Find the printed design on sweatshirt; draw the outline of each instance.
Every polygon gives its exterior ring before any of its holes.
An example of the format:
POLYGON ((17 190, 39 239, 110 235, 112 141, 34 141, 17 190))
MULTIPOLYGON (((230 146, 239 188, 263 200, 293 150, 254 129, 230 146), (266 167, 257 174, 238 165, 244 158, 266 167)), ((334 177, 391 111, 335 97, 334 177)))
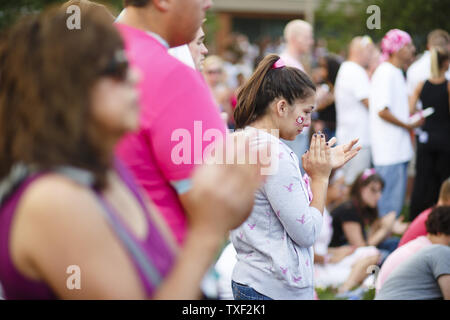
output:
POLYGON ((252 224, 247 224, 250 229, 250 230, 254 230, 254 229, 256 225, 256 223, 252 224))
POLYGON ((291 193, 293 190, 293 185, 295 184, 291 183, 290 182, 289 186, 284 186, 287 190, 287 191, 291 193))
POLYGON ((282 270, 283 275, 286 275, 288 270, 288 267, 285 268, 280 266, 281 272, 282 270))
POLYGON ((305 215, 302 215, 301 219, 297 219, 295 220, 301 223, 301 224, 305 224, 305 215))
POLYGON ((264 269, 272 273, 273 272, 274 272, 273 266, 269 267, 265 267, 264 269))
POLYGON ((293 276, 293 278, 292 278, 295 283, 297 283, 302 280, 302 277, 301 276, 297 277, 293 276))

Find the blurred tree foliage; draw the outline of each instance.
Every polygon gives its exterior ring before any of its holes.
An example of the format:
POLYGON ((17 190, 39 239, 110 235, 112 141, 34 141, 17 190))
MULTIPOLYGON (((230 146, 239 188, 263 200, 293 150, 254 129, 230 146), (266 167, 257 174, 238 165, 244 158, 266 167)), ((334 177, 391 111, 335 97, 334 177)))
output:
POLYGON ((336 1, 328 0, 321 0, 321 3, 316 13, 315 29, 317 38, 325 38, 331 51, 340 52, 345 49, 351 38, 357 35, 369 34, 375 41, 380 41, 386 32, 394 28, 401 29, 410 33, 419 52, 425 49, 427 34, 431 31, 438 28, 450 31, 450 2, 447 0, 359 0, 341 1, 336 4, 336 1), (381 29, 369 30, 365 22, 372 14, 365 12, 370 5, 375 5, 379 6, 381 14, 381 29))
MULTIPOLYGON (((45 8, 52 5, 61 4, 68 0, 0 0, 0 30, 6 28, 14 23, 14 21, 22 15, 28 13, 34 12, 38 12, 45 8)), ((96 2, 104 4, 110 8, 113 14, 118 14, 122 8, 123 0, 99 0, 101 1, 94 0, 96 2)))
MULTIPOLYGON (((386 32, 393 28, 403 29, 411 34, 419 51, 425 48, 427 34, 432 30, 438 28, 450 31, 450 0, 327 0, 315 0, 320 2, 315 18, 315 38, 325 38, 331 51, 339 53, 344 50, 352 37, 365 34, 372 36, 375 41, 379 41, 386 32), (368 30, 366 22, 370 15, 366 11, 369 6, 375 4, 381 8, 381 30, 368 30)), ((0 0, 0 30, 11 25, 19 16, 25 13, 39 11, 48 6, 57 3, 64 3, 66 0, 0 0)), ((208 13, 206 27, 208 31, 208 42, 212 41, 213 36, 218 27, 214 13, 208 13)), ((94 0, 107 5, 114 14, 118 14, 122 8, 122 0, 94 0)))

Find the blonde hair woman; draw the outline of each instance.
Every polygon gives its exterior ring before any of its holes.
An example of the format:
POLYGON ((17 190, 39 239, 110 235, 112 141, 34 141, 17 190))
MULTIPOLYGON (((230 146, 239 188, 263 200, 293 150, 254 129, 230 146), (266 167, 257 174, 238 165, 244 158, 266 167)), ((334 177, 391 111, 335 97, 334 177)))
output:
POLYGON ((435 47, 431 49, 431 77, 418 85, 411 100, 411 110, 414 111, 417 101, 421 100, 424 109, 434 107, 434 113, 426 119, 418 137, 417 149, 416 174, 415 182, 411 200, 410 219, 414 219, 419 213, 433 205, 437 201, 439 192, 439 187, 450 175, 450 143, 448 139, 450 132, 450 103, 449 99, 450 83, 445 77, 445 73, 449 67, 449 53, 445 47, 435 47))

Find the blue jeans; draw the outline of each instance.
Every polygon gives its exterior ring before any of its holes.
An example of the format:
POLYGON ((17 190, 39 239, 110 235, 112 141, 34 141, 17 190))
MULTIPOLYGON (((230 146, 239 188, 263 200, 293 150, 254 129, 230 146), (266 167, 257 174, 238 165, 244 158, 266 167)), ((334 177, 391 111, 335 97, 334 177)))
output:
POLYGON ((390 237, 379 244, 377 247, 379 249, 381 256, 381 264, 383 264, 386 259, 393 251, 397 249, 400 239, 395 237, 390 237))
POLYGON ((407 180, 407 173, 408 161, 403 163, 384 166, 375 166, 376 171, 383 179, 385 184, 382 195, 378 203, 379 213, 381 218, 390 212, 395 210, 397 218, 400 214, 403 207, 405 197, 407 180))
POLYGON ((261 294, 252 288, 248 286, 237 283, 233 281, 232 282, 232 290, 234 298, 234 300, 274 300, 262 294, 261 294))

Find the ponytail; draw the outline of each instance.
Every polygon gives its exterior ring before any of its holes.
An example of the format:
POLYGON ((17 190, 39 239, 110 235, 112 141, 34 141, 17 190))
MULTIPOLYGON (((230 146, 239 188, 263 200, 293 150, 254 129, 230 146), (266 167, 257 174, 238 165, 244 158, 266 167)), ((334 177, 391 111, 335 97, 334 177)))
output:
POLYGON ((270 55, 263 59, 259 64, 257 68, 251 77, 238 92, 237 100, 237 106, 234 112, 234 117, 237 129, 242 128, 255 121, 262 111, 263 110, 257 110, 256 105, 256 101, 261 87, 267 74, 279 57, 275 55, 270 55))
POLYGON ((443 64, 445 61, 449 59, 449 57, 448 53, 444 48, 438 47, 435 47, 431 48, 431 77, 434 78, 439 78, 443 64))
POLYGON ((431 51, 431 77, 434 78, 438 78, 439 76, 439 72, 438 57, 438 53, 436 49, 437 48, 432 48, 431 51))
POLYGON ((236 124, 236 129, 240 129, 244 128, 265 114, 271 102, 278 98, 284 98, 291 105, 298 99, 304 99, 314 94, 315 90, 315 86, 306 74, 300 70, 295 68, 282 66, 274 67, 275 63, 281 58, 276 55, 272 54, 265 57, 259 64, 251 77, 238 92, 236 108, 234 112, 234 117, 236 124))

